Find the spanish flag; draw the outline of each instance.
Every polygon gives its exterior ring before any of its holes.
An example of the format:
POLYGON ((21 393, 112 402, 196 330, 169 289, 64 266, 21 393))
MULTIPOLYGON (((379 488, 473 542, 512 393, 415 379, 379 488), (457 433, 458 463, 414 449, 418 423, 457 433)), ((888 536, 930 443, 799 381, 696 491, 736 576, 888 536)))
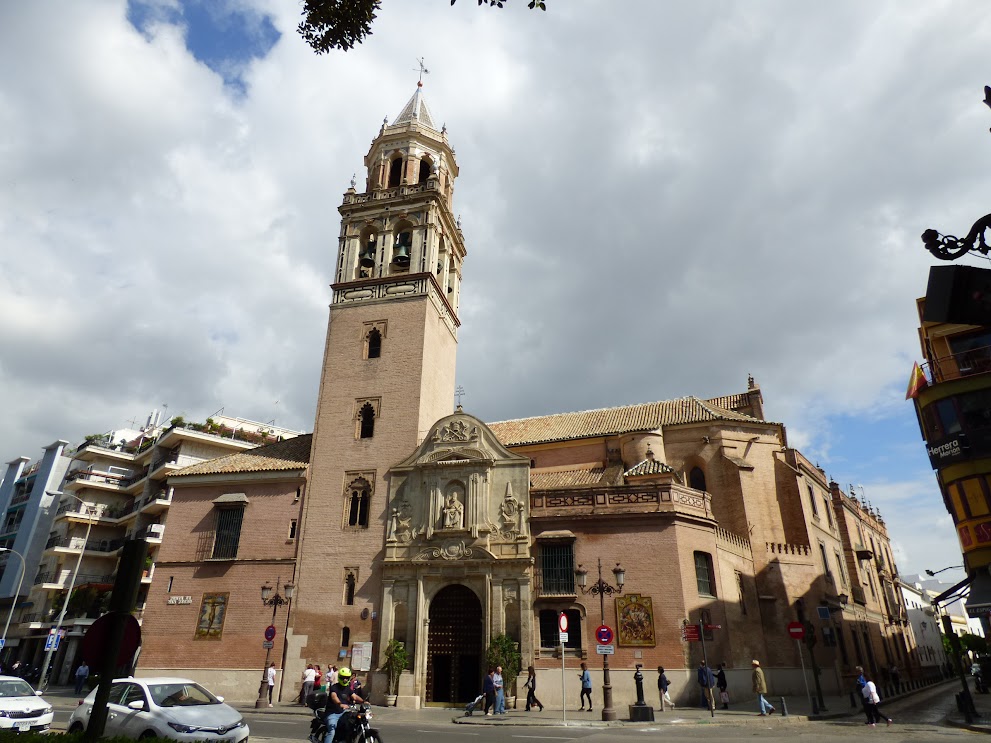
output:
POLYGON ((928 386, 928 382, 923 371, 917 362, 915 362, 913 368, 907 390, 905 400, 914 399, 928 386))

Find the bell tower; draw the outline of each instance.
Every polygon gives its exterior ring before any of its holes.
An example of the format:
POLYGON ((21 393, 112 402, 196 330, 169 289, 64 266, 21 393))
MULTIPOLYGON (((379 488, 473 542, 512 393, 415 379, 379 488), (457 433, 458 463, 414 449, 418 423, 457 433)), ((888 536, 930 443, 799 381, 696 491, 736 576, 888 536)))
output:
POLYGON ((459 170, 444 126, 438 128, 424 100, 421 83, 393 123, 383 124, 365 157, 365 191, 357 192, 355 178, 343 196, 331 305, 296 569, 296 597, 293 602, 285 670, 288 679, 296 679, 308 663, 352 665, 355 643, 378 641, 388 497, 387 470, 419 445, 436 421, 453 412, 461 266, 466 254, 462 233, 452 213, 453 185, 459 170))

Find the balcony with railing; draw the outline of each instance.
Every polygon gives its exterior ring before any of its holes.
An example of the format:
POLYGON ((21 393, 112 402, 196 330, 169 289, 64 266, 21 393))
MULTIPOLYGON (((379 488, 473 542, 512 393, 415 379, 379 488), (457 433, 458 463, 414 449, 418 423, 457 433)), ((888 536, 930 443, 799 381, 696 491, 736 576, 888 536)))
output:
MULTIPOLYGON (((34 585, 40 585, 47 589, 60 590, 67 587, 72 573, 71 569, 52 572, 48 571, 39 572, 34 581, 34 585)), ((116 576, 111 573, 78 573, 74 585, 78 587, 89 584, 112 585, 116 576)))
POLYGON ((99 470, 92 468, 74 470, 66 475, 66 485, 73 484, 83 485, 87 487, 95 487, 106 489, 118 490, 122 488, 122 484, 130 475, 122 473, 116 473, 99 470))
POLYGON ((31 491, 29 490, 25 490, 20 492, 15 492, 15 493, 10 502, 10 506, 13 506, 25 503, 30 499, 31 491))
POLYGON ((166 451, 164 454, 160 452, 156 452, 149 467, 149 473, 152 473, 164 466, 170 464, 177 464, 179 459, 179 447, 166 451))
POLYGON ((991 346, 984 346, 930 359, 922 367, 930 384, 959 379, 991 372, 991 346))
POLYGON ((74 551, 84 550, 88 552, 111 554, 119 550, 123 544, 123 539, 92 539, 84 543, 83 539, 78 537, 54 536, 47 541, 45 550, 58 549, 64 549, 74 551))

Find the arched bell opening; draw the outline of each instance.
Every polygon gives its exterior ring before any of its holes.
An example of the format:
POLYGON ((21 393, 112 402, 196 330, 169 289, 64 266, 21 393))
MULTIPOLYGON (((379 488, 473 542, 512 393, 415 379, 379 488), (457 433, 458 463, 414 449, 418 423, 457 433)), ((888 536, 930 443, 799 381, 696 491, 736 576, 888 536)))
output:
POLYGON ((413 246, 413 225, 407 221, 401 221, 394 228, 394 237, 391 263, 393 268, 402 271, 408 270, 410 266, 413 246))
POLYGON ((419 170, 417 184, 423 184, 428 180, 433 169, 433 163, 431 159, 425 156, 426 157, 421 158, 419 165, 419 170))
POLYGON ((390 188, 397 187, 401 185, 404 160, 400 155, 391 160, 389 171, 388 183, 387 187, 390 188))
POLYGON ((431 600, 429 611, 429 627, 426 658, 426 702, 463 704, 473 700, 481 687, 483 668, 483 614, 481 602, 472 590, 460 583, 443 587, 431 600))
POLYGON ((357 278, 371 277, 376 263, 378 234, 374 227, 366 227, 362 232, 359 239, 359 244, 357 274, 357 278))

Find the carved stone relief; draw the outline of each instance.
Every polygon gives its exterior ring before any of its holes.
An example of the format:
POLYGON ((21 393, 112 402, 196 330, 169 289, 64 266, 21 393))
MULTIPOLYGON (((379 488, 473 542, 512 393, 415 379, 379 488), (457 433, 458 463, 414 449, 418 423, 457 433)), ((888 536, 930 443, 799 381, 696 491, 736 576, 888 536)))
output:
POLYGON ((448 540, 439 546, 422 550, 414 559, 418 561, 424 561, 434 559, 441 559, 450 561, 471 558, 473 551, 471 548, 467 547, 464 540, 448 540))

